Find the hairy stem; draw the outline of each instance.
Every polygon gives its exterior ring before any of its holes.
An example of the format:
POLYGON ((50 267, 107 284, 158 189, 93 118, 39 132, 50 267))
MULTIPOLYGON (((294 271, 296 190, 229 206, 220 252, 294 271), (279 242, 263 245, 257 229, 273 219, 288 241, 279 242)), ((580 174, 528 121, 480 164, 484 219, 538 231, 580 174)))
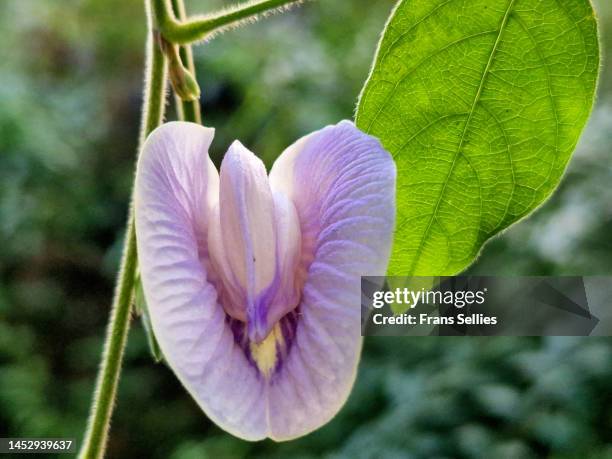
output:
MULTIPOLYGON (((130 322, 130 312, 133 296, 137 265, 136 241, 132 205, 130 209, 122 259, 115 290, 115 294, 100 368, 98 376, 87 429, 79 455, 83 459, 97 459, 104 456, 111 416, 114 405, 123 356, 130 322)), ((147 61, 145 73, 145 88, 142 117, 139 140, 139 151, 148 134, 162 122, 165 108, 167 62, 153 36, 153 24, 151 14, 148 14, 149 30, 147 44, 147 61)))
MULTIPOLYGON (((180 60, 191 74, 195 75, 193 59, 190 43, 200 40, 210 34, 255 18, 262 14, 297 4, 302 0, 257 0, 214 14, 187 21, 183 0, 146 0, 148 30, 147 49, 147 63, 145 73, 145 89, 139 140, 139 152, 148 134, 161 124, 164 116, 166 91, 168 76, 168 61, 160 46, 159 34, 173 45, 180 45, 180 60)), ((117 280, 101 365, 99 370, 87 428, 79 455, 80 459, 98 459, 104 457, 108 434, 129 327, 131 306, 133 301, 137 267, 136 239, 132 204, 131 202, 121 264, 117 280)), ((183 120, 201 123, 199 100, 186 101, 176 97, 179 117, 183 120)))
MULTIPOLYGON (((175 101, 179 118, 185 121, 189 121, 201 124, 201 116, 199 100, 189 101, 185 101, 175 95, 175 101)), ((189 72, 195 77, 195 69, 191 45, 185 45, 180 47, 179 51, 181 60, 189 72)), ((186 19, 186 11, 184 5, 183 0, 171 0, 175 17, 182 21, 186 19)))
POLYGON ((182 18, 177 19, 169 7, 169 0, 153 0, 154 12, 161 34, 169 41, 176 44, 189 44, 203 39, 207 36, 255 19, 264 14, 285 9, 303 2, 301 0, 255 0, 229 8, 220 12, 207 15, 184 21, 182 18))

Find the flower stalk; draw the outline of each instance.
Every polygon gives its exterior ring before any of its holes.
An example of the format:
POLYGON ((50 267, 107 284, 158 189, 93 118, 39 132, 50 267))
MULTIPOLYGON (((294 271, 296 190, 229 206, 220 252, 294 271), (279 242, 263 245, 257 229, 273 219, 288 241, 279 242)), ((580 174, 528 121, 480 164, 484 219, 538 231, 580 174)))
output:
MULTIPOLYGON (((114 405, 119 377, 130 321, 130 310, 133 299, 137 265, 137 257, 133 210, 130 205, 123 255, 117 281, 101 364, 97 380, 87 428, 79 455, 80 459, 95 459, 102 458, 105 452, 111 415, 114 405)), ((161 124, 164 115, 167 80, 167 60, 154 39, 152 16, 148 14, 149 30, 147 44, 147 60, 145 74, 145 91, 143 105, 143 113, 139 139, 139 152, 148 134, 161 124)))
MULTIPOLYGON (((178 46, 167 41, 159 32, 155 32, 155 36, 163 53, 165 54, 168 60, 168 64, 169 68, 168 73, 175 95, 179 101, 194 102, 200 99, 200 89, 196 80, 192 73, 184 66, 180 55, 178 46)), ((182 105, 179 103, 179 109, 182 109, 182 105)))
MULTIPOLYGON (((187 101, 176 97, 175 100, 179 119, 196 123, 201 125, 201 113, 199 100, 187 101)), ((179 47, 179 56, 183 64, 189 73, 195 78, 196 73, 191 45, 184 45, 179 47)), ((172 8, 175 15, 179 20, 186 20, 186 11, 184 5, 183 0, 172 0, 172 8)))

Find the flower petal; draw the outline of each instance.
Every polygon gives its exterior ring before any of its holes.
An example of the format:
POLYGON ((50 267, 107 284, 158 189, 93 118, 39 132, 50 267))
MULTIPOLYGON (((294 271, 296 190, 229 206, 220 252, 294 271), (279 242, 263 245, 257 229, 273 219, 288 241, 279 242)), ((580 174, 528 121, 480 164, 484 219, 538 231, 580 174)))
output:
POLYGON ((261 160, 236 140, 230 147, 223 160, 221 167, 220 213, 222 234, 226 251, 230 266, 241 287, 247 291, 249 297, 253 298, 269 286, 275 276, 275 257, 274 203, 265 167, 261 160))
POLYGON ((264 163, 236 140, 225 155, 221 168, 219 204, 211 218, 212 230, 208 236, 214 269, 223 276, 223 304, 227 313, 233 317, 247 324, 249 338, 256 343, 262 343, 279 319, 297 305, 298 296, 293 287, 293 276, 281 275, 287 268, 293 273, 299 251, 299 226, 293 204, 281 196, 273 196, 264 163))
POLYGON ((301 284, 297 278, 297 273, 300 261, 301 235, 297 212, 292 202, 283 193, 274 193, 276 242, 277 246, 277 269, 276 290, 268 306, 267 315, 267 324, 274 324, 298 305, 300 296, 301 284))
POLYGON ((208 220, 219 193, 219 177, 207 153, 215 131, 194 124, 176 122, 166 124, 154 131, 146 141, 138 164, 135 189, 135 216, 139 261, 144 290, 154 331, 166 360, 188 391, 212 420, 231 433, 244 439, 255 440, 265 438, 268 433, 266 417, 267 386, 236 341, 224 310, 218 303, 216 290, 211 283, 207 245, 208 220))
POLYGON ((395 215, 395 166, 393 160, 376 139, 361 132, 351 122, 343 121, 302 138, 284 152, 275 163, 270 174, 272 191, 284 193, 294 204, 299 217, 302 235, 302 253, 310 256, 308 270, 299 308, 300 316, 292 347, 276 378, 271 380, 269 390, 269 409, 270 435, 279 441, 300 436, 322 425, 334 416, 347 399, 354 381, 362 340, 360 330, 360 275, 384 275, 389 258, 395 215))

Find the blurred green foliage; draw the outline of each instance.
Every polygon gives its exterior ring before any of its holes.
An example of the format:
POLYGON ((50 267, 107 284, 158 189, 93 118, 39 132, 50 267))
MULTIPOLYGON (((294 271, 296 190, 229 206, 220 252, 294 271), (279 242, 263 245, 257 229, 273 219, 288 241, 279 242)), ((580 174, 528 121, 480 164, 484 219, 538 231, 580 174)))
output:
MULTIPOLYGON (((4 49, 0 69, 0 436, 64 436, 81 438, 88 410, 114 283, 132 178, 139 118, 145 26, 142 2, 115 0, 3 0, 0 17, 4 49)), ((346 407, 330 424, 303 439, 279 445, 269 441, 251 444, 233 438, 210 423, 165 366, 152 363, 140 323, 133 322, 109 446, 109 456, 183 459, 259 457, 400 458, 461 457, 527 458, 548 456, 558 458, 612 458, 612 339, 368 338, 357 383, 346 407)), ((195 50, 204 121, 218 130, 212 153, 217 163, 229 143, 237 137, 269 163, 295 138, 319 127, 352 116, 358 92, 367 75, 379 32, 393 4, 392 0, 311 1, 301 9, 222 36, 195 50)), ((488 245, 470 272, 492 274, 612 274, 612 155, 612 87, 611 68, 604 67, 596 110, 559 191, 534 215, 488 245)), ((596 2, 603 32, 604 62, 612 57, 612 3, 600 0, 596 2)), ((206 11, 224 4, 218 0, 187 1, 188 11, 206 11)))

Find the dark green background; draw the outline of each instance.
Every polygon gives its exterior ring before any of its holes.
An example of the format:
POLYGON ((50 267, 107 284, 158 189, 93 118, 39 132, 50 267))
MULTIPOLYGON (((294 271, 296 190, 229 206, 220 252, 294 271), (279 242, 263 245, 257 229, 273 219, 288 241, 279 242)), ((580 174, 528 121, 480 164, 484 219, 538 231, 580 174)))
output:
MULTIPOLYGON (((88 411, 118 262, 133 171, 139 118, 145 27, 142 1, 108 0, 3 0, 0 10, 2 53, 0 60, 0 436, 81 437, 88 411)), ((270 441, 252 444, 233 438, 210 423, 165 366, 151 362, 140 322, 133 322, 109 444, 109 457, 168 458, 175 459, 252 457, 443 458, 612 457, 612 339, 574 338, 517 339, 513 338, 367 338, 357 383, 348 404, 330 424, 300 440, 278 445, 270 441)), ((270 164, 283 148, 307 132, 352 116, 358 92, 367 75, 379 33, 393 4, 391 0, 320 0, 295 11, 222 36, 196 49, 197 72, 203 93, 204 123, 218 130, 212 153, 217 162, 231 141, 237 137, 270 164)), ((612 67, 604 66, 612 56, 612 4, 607 0, 597 0, 603 38, 604 65, 596 109, 559 191, 535 214, 489 244, 471 272, 491 275, 612 274, 612 67)), ((204 12, 225 4, 219 1, 186 1, 190 12, 204 12)))

